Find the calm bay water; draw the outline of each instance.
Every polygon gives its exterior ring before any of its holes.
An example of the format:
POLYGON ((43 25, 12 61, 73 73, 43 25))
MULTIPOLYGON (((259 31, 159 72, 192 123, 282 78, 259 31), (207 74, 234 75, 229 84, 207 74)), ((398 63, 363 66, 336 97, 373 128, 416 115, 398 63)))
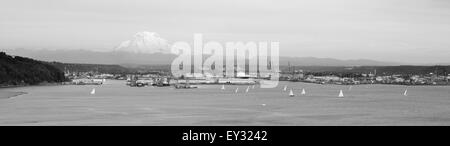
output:
POLYGON ((13 97, 0 99, 0 125, 450 125, 450 86, 416 86, 412 87, 393 85, 364 85, 352 86, 326 85, 286 82, 281 82, 277 88, 265 89, 250 86, 249 92, 245 93, 246 86, 225 86, 227 90, 221 90, 222 85, 203 85, 196 89, 175 89, 171 87, 145 87, 139 88, 126 86, 124 81, 108 81, 106 85, 96 86, 91 85, 81 86, 74 85, 58 86, 38 86, 0 89, 0 92, 28 92, 25 94, 13 97), (295 93, 296 97, 288 97, 289 92, 282 91, 285 85, 295 93), (343 90, 345 98, 338 98, 339 90, 343 90), (97 89, 95 95, 89 95, 93 88, 97 89), (306 89, 306 95, 300 95, 302 88, 306 89), (408 96, 403 96, 403 92, 408 88, 408 96), (235 93, 235 88, 239 88, 239 93, 235 93))

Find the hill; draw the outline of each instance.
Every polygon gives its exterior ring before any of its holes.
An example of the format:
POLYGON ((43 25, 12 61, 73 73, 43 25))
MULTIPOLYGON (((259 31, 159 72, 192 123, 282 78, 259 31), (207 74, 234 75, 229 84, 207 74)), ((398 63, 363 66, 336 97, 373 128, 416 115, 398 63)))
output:
POLYGON ((64 71, 77 72, 94 72, 103 73, 120 74, 124 74, 132 72, 130 69, 118 65, 92 64, 86 64, 68 63, 52 62, 51 64, 56 67, 60 70, 64 71))
POLYGON ((35 60, 28 58, 17 56, 12 56, 8 55, 4 52, 0 52, 0 86, 21 85, 32 85, 41 83, 46 82, 61 82, 65 81, 64 73, 60 70, 54 66, 49 63, 35 60))
MULTIPOLYGON (((132 65, 170 65, 177 56, 173 54, 159 53, 138 53, 119 51, 103 52, 84 50, 67 50, 25 49, 9 49, 4 51, 8 52, 6 53, 17 55, 24 56, 46 61, 53 61, 69 63, 99 64, 107 64, 132 65)), ((399 63, 386 62, 378 61, 361 59, 357 60, 343 60, 328 58, 304 57, 288 57, 280 56, 280 65, 288 65, 289 62, 291 65, 302 66, 387 66, 402 65, 399 63)))
POLYGON ((305 72, 327 73, 375 73, 375 72, 379 75, 391 75, 395 74, 424 75, 432 73, 438 75, 442 75, 447 76, 450 72, 450 66, 445 66, 441 65, 435 66, 416 66, 403 65, 399 66, 356 66, 352 67, 342 66, 290 66, 292 67, 285 66, 279 67, 284 72, 289 72, 295 70, 302 70, 305 72))

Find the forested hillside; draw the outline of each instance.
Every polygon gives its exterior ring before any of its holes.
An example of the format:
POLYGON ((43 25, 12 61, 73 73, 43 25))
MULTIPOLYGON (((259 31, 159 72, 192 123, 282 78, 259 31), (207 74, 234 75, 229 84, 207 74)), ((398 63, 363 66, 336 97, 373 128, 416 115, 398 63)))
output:
POLYGON ((32 85, 41 83, 46 82, 61 82, 65 81, 64 72, 52 65, 46 62, 40 61, 35 60, 18 56, 10 56, 3 52, 0 52, 0 86, 23 85, 32 85))

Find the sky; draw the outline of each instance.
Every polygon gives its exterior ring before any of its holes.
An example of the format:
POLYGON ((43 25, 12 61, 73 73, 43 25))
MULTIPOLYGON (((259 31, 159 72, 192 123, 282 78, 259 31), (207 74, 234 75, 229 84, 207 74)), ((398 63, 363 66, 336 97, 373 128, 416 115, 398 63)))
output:
POLYGON ((204 41, 216 41, 224 43, 230 41, 264 41, 268 42, 275 41, 280 42, 280 55, 285 56, 332 58, 341 59, 367 59, 383 61, 410 63, 450 63, 450 1, 446 0, 0 0, 0 49, 24 48, 33 49, 79 49, 103 51, 111 50, 122 42, 131 39, 135 33, 145 31, 155 32, 171 43, 178 41, 192 42, 194 32, 203 34, 204 41))

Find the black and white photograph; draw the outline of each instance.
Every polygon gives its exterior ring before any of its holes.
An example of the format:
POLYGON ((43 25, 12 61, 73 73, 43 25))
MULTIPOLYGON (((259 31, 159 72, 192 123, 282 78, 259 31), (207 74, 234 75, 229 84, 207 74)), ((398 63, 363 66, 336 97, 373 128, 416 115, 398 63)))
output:
MULTIPOLYGON (((450 1, 446 0, 0 0, 0 126, 263 126, 450 126, 450 1)), ((213 141, 234 133, 212 133, 198 137, 194 129, 180 134, 176 139, 213 141)), ((258 139, 264 140, 269 131, 253 131, 259 134, 258 139)))

